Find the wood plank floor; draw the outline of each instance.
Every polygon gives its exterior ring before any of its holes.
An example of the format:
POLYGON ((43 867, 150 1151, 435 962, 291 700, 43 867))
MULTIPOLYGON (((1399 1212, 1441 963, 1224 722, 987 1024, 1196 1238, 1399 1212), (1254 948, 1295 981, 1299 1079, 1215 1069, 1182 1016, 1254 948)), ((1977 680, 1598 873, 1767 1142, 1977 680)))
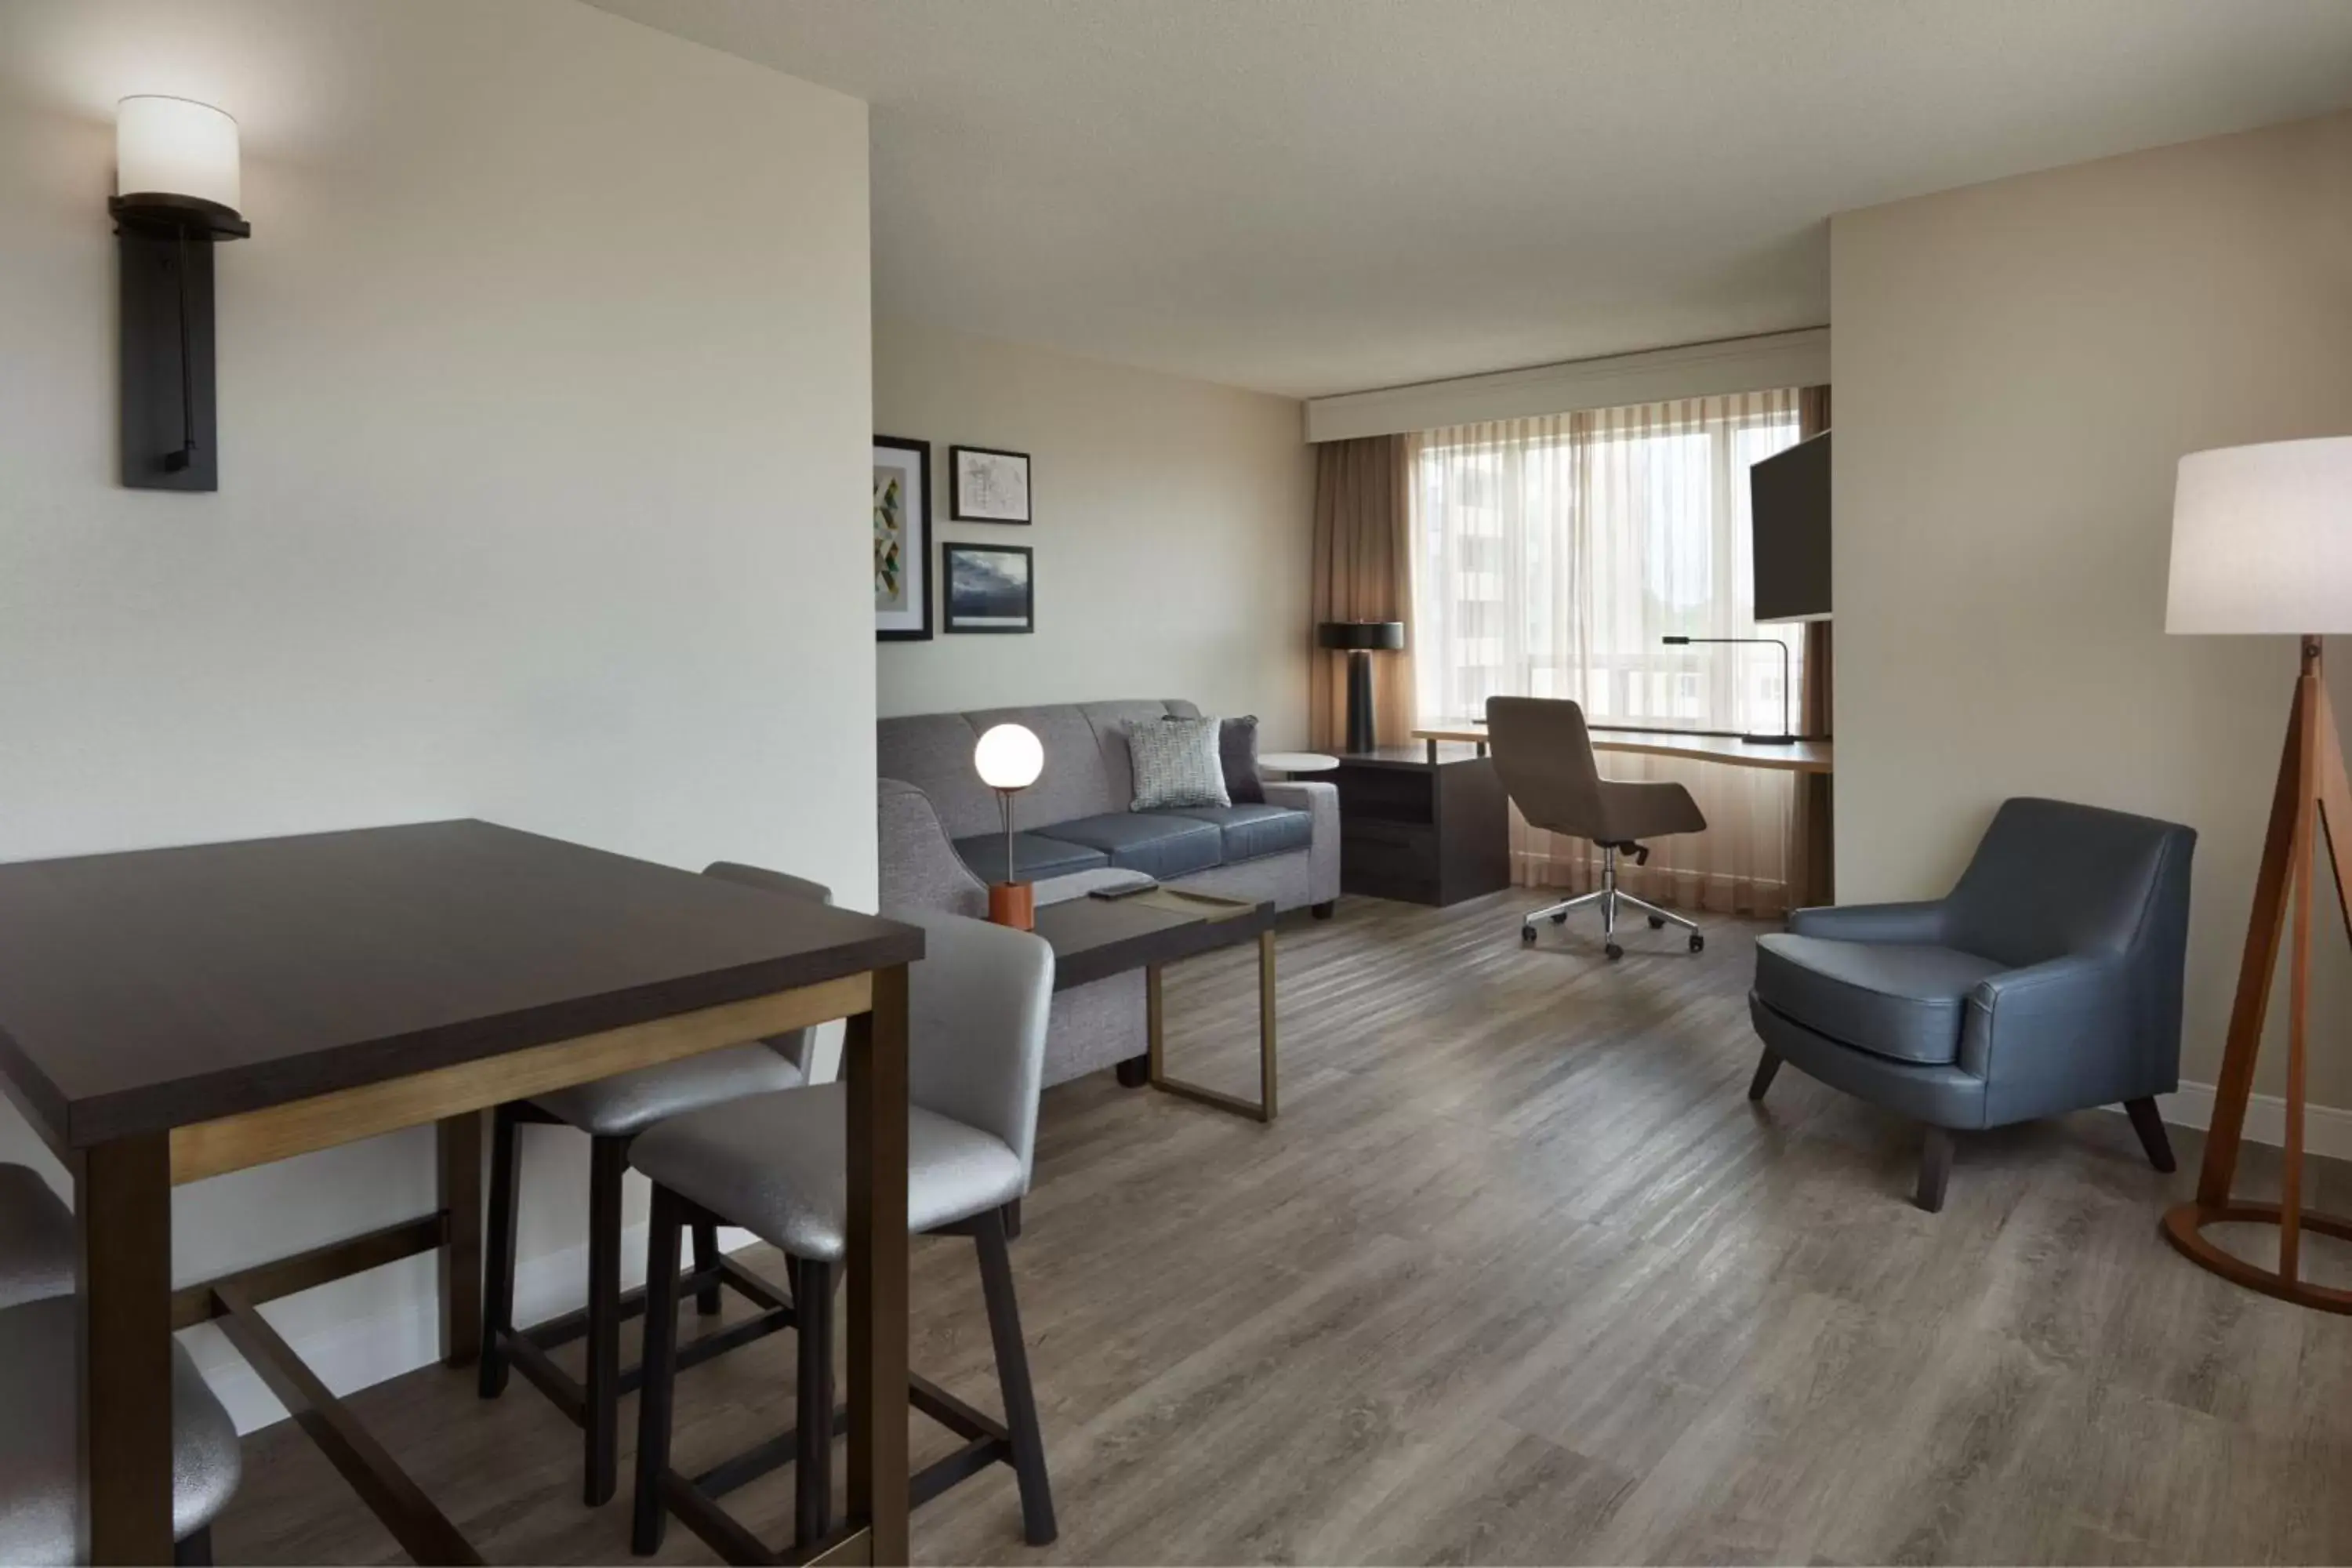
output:
MULTIPOLYGON (((1637 927, 1613 967, 1583 921, 1519 947, 1515 892, 1440 911, 1349 899, 1334 922, 1286 925, 1281 941, 1282 1120, 1270 1130, 1097 1077, 1048 1093, 1025 1234, 1013 1251, 1061 1522, 1054 1547, 1024 1547, 1009 1470, 971 1481, 917 1515, 917 1554, 932 1563, 2315 1562, 2352 1558, 2352 1324, 2236 1289, 2179 1259, 2158 1237, 2160 1208, 2192 1187, 2200 1139, 2176 1129, 2180 1174, 2152 1173, 2122 1116, 2100 1113, 1963 1140, 1943 1215, 1909 1205, 1916 1132, 1786 1069, 1760 1110, 1743 1097, 1756 1051, 1744 1010, 1756 926, 1715 921, 1705 955, 1637 927)), ((495 1562, 625 1562, 627 1502, 582 1509, 576 1432, 520 1380, 499 1403, 477 1402, 467 1375, 433 1368, 367 1391, 353 1405, 495 1562)), ((396 1551, 308 1443, 285 1424, 248 1439, 247 1486, 215 1533, 223 1561, 398 1561, 396 1551)), ((681 1376, 679 1459, 698 1469, 789 1422, 792 1347, 782 1335, 681 1376)), ((986 1408, 998 1403, 969 1243, 916 1244, 914 1364, 986 1408)), ((1171 1055, 1177 1070, 1246 1091, 1255 1022, 1250 956, 1236 952, 1171 973, 1171 1055)), ((735 1494, 740 1513, 774 1541, 789 1531, 789 1471, 735 1494)), ((2316 1203, 2352 1207, 2352 1171, 2320 1162, 2316 1203)), ((709 1561, 700 1542, 673 1525, 664 1561, 709 1561)), ((2275 1187, 2275 1160, 2254 1150, 2247 1184, 2275 1187)), ((918 1417, 919 1460, 951 1445, 918 1417)))

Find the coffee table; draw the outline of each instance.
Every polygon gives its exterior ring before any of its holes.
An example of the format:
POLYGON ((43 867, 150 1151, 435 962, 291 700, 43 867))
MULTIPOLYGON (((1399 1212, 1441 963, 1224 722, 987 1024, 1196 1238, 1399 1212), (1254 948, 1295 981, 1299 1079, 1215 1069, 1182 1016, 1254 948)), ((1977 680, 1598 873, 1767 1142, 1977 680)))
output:
POLYGON ((1160 1090, 1265 1123, 1275 1119, 1277 1105, 1275 904, 1210 895, 1161 885, 1116 900, 1082 896, 1036 910, 1034 929, 1055 951, 1055 989, 1066 989, 1140 968, 1145 972, 1148 1045, 1146 1082, 1160 1090), (1174 1078, 1165 1068, 1162 972, 1164 965, 1198 954, 1240 945, 1255 937, 1258 944, 1260 1093, 1256 1102, 1174 1078))

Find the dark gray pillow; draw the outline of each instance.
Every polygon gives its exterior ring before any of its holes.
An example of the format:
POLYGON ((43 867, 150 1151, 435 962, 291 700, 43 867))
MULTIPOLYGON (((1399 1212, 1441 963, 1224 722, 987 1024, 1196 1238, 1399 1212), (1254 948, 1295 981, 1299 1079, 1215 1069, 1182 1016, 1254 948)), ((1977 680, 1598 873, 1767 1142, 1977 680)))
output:
POLYGON ((1265 801, 1257 759, 1257 717, 1253 715, 1222 720, 1220 731, 1220 761, 1229 796, 1234 804, 1262 804, 1265 801))

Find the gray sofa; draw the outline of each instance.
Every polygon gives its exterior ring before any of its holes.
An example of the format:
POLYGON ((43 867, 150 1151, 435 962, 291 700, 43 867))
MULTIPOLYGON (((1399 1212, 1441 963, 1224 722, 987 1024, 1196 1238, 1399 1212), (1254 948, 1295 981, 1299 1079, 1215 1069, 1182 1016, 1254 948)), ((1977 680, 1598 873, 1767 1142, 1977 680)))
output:
MULTIPOLYGON (((1327 912, 1339 892, 1339 826, 1336 787, 1325 783, 1268 781, 1265 804, 1134 814, 1126 726, 1199 712, 1186 700, 1144 700, 887 718, 877 724, 881 912, 931 909, 984 916, 987 881, 1002 879, 1004 848, 998 799, 973 771, 972 752, 979 736, 994 724, 1015 721, 1038 734, 1045 763, 1038 783, 1016 797, 1015 873, 1036 885, 1041 901, 1107 868, 1143 871, 1174 886, 1327 912)), ((1048 1085, 1139 1058, 1145 1052, 1142 975, 1139 972, 1055 993, 1048 1037, 1045 1079, 1048 1085)))
POLYGON ((1916 1202, 1931 1212, 1941 1207, 1952 1154, 1952 1134, 2122 1101, 2157 1169, 2170 1172, 2173 1161, 2153 1097, 2176 1089, 2194 831, 2180 825, 2048 799, 2012 798, 2000 806, 1950 895, 1927 902, 1798 910, 1785 932, 1759 937, 1750 1014, 1764 1047, 1749 1096, 1760 1100, 1783 1059, 1829 1085, 1927 1124, 1916 1202))

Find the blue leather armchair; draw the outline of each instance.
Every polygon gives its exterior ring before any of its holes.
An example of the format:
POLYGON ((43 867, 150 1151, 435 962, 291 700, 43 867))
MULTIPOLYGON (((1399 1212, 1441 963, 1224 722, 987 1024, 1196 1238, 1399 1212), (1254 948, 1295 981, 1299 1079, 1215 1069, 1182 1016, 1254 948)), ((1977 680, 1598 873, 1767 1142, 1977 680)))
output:
POLYGON ((1750 1013, 1764 1048, 1748 1096, 1760 1101, 1783 1060, 1832 1086, 1927 1124, 1916 1201, 1931 1213, 1942 1206, 1955 1133, 2121 1101, 2158 1171, 2175 1168, 2154 1097, 2176 1089, 2193 829, 2148 818, 2053 800, 2015 797, 2000 806, 1956 888, 1940 901, 1796 910, 1786 931, 1759 938, 1750 1013))

